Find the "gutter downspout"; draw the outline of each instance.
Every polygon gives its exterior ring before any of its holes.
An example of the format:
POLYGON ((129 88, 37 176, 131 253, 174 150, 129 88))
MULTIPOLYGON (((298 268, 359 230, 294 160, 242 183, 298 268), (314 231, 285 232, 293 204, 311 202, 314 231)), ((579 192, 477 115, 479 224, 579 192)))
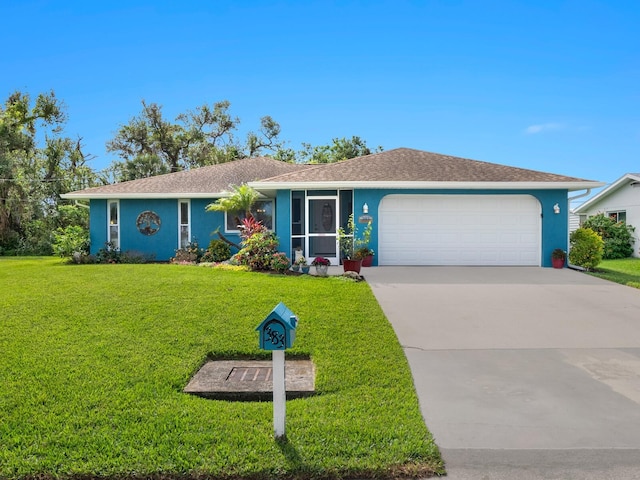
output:
POLYGON ((592 189, 590 188, 588 188, 585 193, 580 194, 573 197, 569 197, 568 200, 570 202, 573 200, 584 197, 590 195, 592 189))

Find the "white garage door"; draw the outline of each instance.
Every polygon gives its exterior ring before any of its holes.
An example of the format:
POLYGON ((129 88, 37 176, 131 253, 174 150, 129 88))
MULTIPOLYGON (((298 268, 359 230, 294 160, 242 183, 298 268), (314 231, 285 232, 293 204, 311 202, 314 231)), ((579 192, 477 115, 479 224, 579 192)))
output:
POLYGON ((515 265, 540 266, 541 221, 539 201, 530 195, 388 195, 381 201, 379 213, 379 265, 515 265))

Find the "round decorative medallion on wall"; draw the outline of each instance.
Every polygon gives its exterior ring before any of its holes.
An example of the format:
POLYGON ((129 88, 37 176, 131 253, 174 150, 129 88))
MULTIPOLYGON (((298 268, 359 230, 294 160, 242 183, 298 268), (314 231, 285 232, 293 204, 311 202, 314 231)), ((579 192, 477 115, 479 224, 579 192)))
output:
POLYGON ((152 211, 144 211, 139 214, 136 221, 136 225, 140 233, 144 235, 150 236, 155 234, 159 230, 161 225, 161 221, 159 215, 152 211))

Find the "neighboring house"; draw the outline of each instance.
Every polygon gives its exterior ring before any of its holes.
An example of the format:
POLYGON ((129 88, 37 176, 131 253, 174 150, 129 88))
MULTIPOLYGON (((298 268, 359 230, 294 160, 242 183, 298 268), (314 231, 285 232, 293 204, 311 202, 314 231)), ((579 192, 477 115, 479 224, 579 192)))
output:
POLYGON ((576 214, 574 210, 570 210, 569 219, 569 233, 570 233, 578 229, 581 225, 581 221, 585 221, 583 220, 586 219, 586 215, 582 220, 580 216, 581 215, 576 214))
POLYGON ((634 235, 634 257, 640 257, 639 246, 640 248, 640 173, 627 173, 597 194, 574 209, 574 213, 579 216, 580 224, 589 217, 597 214, 602 213, 618 221, 622 221, 636 228, 634 235))
POLYGON ((345 226, 351 212, 361 229, 371 220, 373 227, 370 247, 376 251, 375 265, 509 265, 550 266, 551 250, 568 246, 568 192, 604 186, 598 182, 404 148, 400 148, 331 164, 315 165, 292 165, 265 158, 249 159, 70 193, 62 198, 91 200, 91 250, 93 254, 107 242, 116 239, 120 248, 155 254, 158 261, 170 258, 178 247, 196 239, 202 247, 207 245, 216 228, 231 237, 237 234, 232 215, 205 211, 205 206, 228 192, 231 185, 246 182, 262 194, 264 199, 258 208, 267 225, 275 231, 280 241, 280 250, 292 257, 296 249, 302 249, 306 257, 323 256, 338 264, 337 229, 345 226), (150 227, 145 221, 158 221, 150 227))

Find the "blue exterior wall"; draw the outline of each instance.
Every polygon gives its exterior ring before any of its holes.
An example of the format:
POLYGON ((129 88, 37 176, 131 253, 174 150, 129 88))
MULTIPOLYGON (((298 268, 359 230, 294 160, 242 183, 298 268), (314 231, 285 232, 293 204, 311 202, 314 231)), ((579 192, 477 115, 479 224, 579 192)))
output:
MULTIPOLYGON (((175 255, 179 240, 178 219, 178 199, 124 199, 120 202, 120 251, 135 251, 154 256, 155 260, 166 261, 175 255), (139 232, 136 225, 136 221, 139 214, 149 209, 159 215, 162 225, 156 234, 148 236, 139 232)), ((235 233, 224 234, 224 212, 207 212, 205 208, 216 199, 191 199, 191 242, 198 242, 201 248, 206 248, 211 240, 219 237, 212 234, 218 228, 230 241, 239 242, 239 235, 235 233)), ((91 254, 95 254, 104 246, 108 236, 107 213, 107 200, 90 200, 90 232, 91 254)))
MULTIPOLYGON (((541 257, 540 262, 543 267, 551 267, 551 252, 556 248, 561 248, 566 251, 568 244, 568 209, 567 190, 453 190, 406 190, 400 189, 388 190, 363 189, 354 191, 354 215, 356 219, 362 213, 362 204, 367 203, 369 208, 369 214, 373 219, 373 227, 370 246, 374 251, 378 252, 378 232, 377 223, 379 219, 379 208, 381 200, 387 195, 396 194, 413 194, 462 195, 466 194, 475 195, 485 194, 490 195, 531 195, 538 199, 541 205, 542 223, 541 257), (552 207, 558 202, 562 213, 555 214, 552 207)), ((374 265, 377 265, 377 256, 374 256, 374 265)))
POLYGON ((156 260, 165 260, 174 255, 178 237, 178 224, 177 201, 172 199, 165 200, 159 199, 150 200, 120 200, 120 251, 134 251, 154 255, 156 260), (160 228, 156 234, 148 236, 139 232, 136 225, 136 221, 139 214, 148 210, 153 211, 160 217, 161 223, 160 228))
POLYGON ((90 230, 90 253, 94 255, 103 247, 107 241, 107 200, 90 200, 89 222, 90 230))
POLYGON ((278 251, 284 252, 290 259, 292 255, 291 236, 291 190, 281 190, 277 192, 274 209, 275 213, 275 231, 280 241, 278 251))
MULTIPOLYGON (((368 215, 374 220, 370 246, 375 251, 379 250, 378 224, 380 203, 386 195, 397 194, 441 194, 462 195, 466 194, 511 195, 532 195, 540 201, 542 217, 541 266, 551 267, 551 252, 556 248, 568 249, 568 209, 567 190, 426 190, 414 189, 410 190, 396 189, 391 190, 361 189, 354 191, 353 202, 356 219, 362 212, 362 205, 367 202, 369 209, 368 215), (557 203, 561 209, 561 214, 554 214, 553 207, 557 203)), ((155 255, 155 260, 164 261, 173 257, 178 246, 178 199, 150 200, 120 200, 120 231, 122 251, 133 250, 155 255), (155 235, 147 236, 140 233, 136 227, 136 218, 144 210, 152 210, 160 216, 162 224, 160 229, 155 235)), ((218 237, 212 233, 218 228, 229 240, 239 243, 240 239, 238 233, 224 233, 224 212, 206 212, 205 207, 216 199, 191 199, 191 241, 197 241, 202 248, 206 248, 211 240, 218 237)), ((279 250, 291 257, 291 190, 282 190, 277 192, 274 209, 275 217, 275 231, 280 240, 279 250)), ((90 237, 92 254, 103 248, 107 238, 107 200, 90 200, 90 237)), ((377 265, 377 255, 373 263, 377 265)))
MULTIPOLYGON (((218 235, 214 233, 217 229, 229 240, 237 244, 241 241, 238 233, 225 233, 225 216, 224 212, 207 212, 205 207, 217 199, 191 199, 191 241, 198 243, 201 248, 207 248, 211 240, 219 239, 218 235)), ((237 249, 232 248, 232 254, 236 253, 237 249)))

